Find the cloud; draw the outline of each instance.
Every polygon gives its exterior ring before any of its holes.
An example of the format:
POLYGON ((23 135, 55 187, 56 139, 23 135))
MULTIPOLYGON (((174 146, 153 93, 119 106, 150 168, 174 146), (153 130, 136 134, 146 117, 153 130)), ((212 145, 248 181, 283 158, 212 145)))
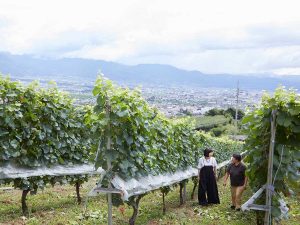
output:
POLYGON ((100 33, 92 31, 85 31, 70 30, 57 34, 49 38, 40 39, 35 42, 30 49, 31 54, 42 55, 56 57, 63 57, 67 55, 87 47, 88 46, 104 46, 108 43, 112 43, 112 42, 116 41, 114 36, 107 33, 100 33))
POLYGON ((132 64, 137 61, 141 63, 154 63, 158 61, 161 63, 167 63, 187 69, 196 69, 208 73, 278 73, 280 68, 286 68, 279 71, 282 75, 284 70, 287 74, 295 74, 295 68, 300 67, 300 29, 294 29, 300 27, 300 23, 293 22, 279 25, 271 23, 248 26, 240 29, 238 31, 234 29, 210 31, 203 34, 188 38, 184 42, 172 43, 151 43, 142 47, 137 55, 134 59, 126 57, 123 61, 132 64))
POLYGON ((7 51, 19 54, 28 53, 42 56, 61 57, 78 57, 111 60, 129 64, 148 63, 165 63, 191 70, 195 69, 208 73, 218 73, 281 72, 294 73, 296 68, 300 67, 299 57, 300 35, 300 18, 298 1, 293 0, 281 1, 267 0, 263 1, 255 0, 246 2, 238 0, 217 1, 193 0, 184 1, 176 0, 153 1, 143 0, 114 0, 108 1, 96 0, 60 1, 56 0, 48 1, 29 0, 25 1, 9 0, 0 2, 0 51, 7 51))
POLYGON ((1 17, 0 15, 0 29, 6 28, 6 27, 10 25, 9 19, 8 21, 5 17, 1 17))

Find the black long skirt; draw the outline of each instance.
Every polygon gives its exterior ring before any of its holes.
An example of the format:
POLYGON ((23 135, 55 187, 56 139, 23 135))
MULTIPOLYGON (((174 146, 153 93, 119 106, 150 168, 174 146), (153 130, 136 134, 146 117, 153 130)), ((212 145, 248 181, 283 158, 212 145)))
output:
POLYGON ((215 204, 220 204, 216 179, 215 176, 212 166, 205 166, 201 168, 200 173, 200 179, 198 189, 198 200, 200 205, 215 204))

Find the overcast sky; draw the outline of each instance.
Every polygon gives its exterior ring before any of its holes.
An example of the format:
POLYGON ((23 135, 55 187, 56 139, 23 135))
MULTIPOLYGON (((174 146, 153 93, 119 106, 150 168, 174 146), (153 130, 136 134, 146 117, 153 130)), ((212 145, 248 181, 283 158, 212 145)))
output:
POLYGON ((286 74, 300 74, 300 0, 294 0, 177 0, 109 0, 105 1, 97 0, 10 0, 0 0, 0 50, 16 54, 31 54, 50 57, 76 57, 109 60, 127 64, 154 63, 168 64, 191 70, 197 70, 207 73, 263 73, 286 74))

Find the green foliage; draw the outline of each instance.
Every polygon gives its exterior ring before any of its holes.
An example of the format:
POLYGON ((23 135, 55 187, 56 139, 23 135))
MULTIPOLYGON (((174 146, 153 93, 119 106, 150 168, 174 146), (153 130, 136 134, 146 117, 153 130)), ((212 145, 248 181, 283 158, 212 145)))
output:
POLYGON ((191 117, 187 117, 187 121, 189 118, 190 123, 192 123, 194 127, 198 130, 208 131, 212 129, 213 128, 224 125, 230 123, 230 118, 226 117, 222 115, 218 115, 214 116, 203 116, 191 117))
POLYGON ((229 158, 233 151, 240 152, 243 144, 230 141, 226 139, 214 139, 207 135, 195 131, 189 124, 179 120, 173 121, 168 119, 154 109, 150 107, 142 97, 139 90, 129 90, 118 87, 102 77, 98 77, 93 93, 97 98, 97 103, 94 109, 95 113, 90 115, 88 119, 90 126, 95 128, 95 132, 100 136, 99 145, 100 150, 96 162, 97 166, 107 169, 107 159, 112 160, 112 171, 125 179, 143 176, 150 174, 155 175, 167 172, 175 172, 176 170, 185 169, 190 166, 196 167, 198 159, 203 155, 203 148, 208 147, 215 149, 217 158, 220 161, 229 158), (111 149, 107 149, 106 144, 110 135, 112 142, 111 149))
MULTIPOLYGON (((225 110, 226 109, 220 109, 214 108, 206 112, 205 115, 208 116, 224 115, 225 116, 229 115, 230 117, 235 119, 236 109, 237 108, 233 108, 231 107, 225 110)), ((238 120, 240 120, 244 117, 245 113, 240 109, 238 109, 238 120)))
POLYGON ((235 125, 231 124, 226 124, 228 125, 223 126, 224 131, 223 134, 228 135, 230 135, 241 134, 240 130, 237 129, 235 125))
MULTIPOLYGON (((85 115, 90 108, 74 107, 71 100, 66 94, 59 92, 56 86, 52 86, 47 89, 40 88, 37 83, 33 83, 26 87, 17 82, 13 82, 7 78, 0 77, 0 164, 12 163, 17 166, 34 168, 40 166, 83 164, 88 162, 89 158, 89 151, 92 144, 88 128, 84 122, 85 115)), ((15 187, 24 188, 25 186, 34 188, 44 186, 44 184, 50 183, 57 178, 50 177, 35 177, 28 180, 14 180, 15 187)), ((63 179, 69 179, 67 176, 63 179)))
POLYGON ((225 131, 224 127, 218 127, 211 129, 211 134, 212 132, 213 136, 217 137, 221 136, 224 131, 225 131))
MULTIPOLYGON (((249 164, 248 171, 248 175, 250 179, 250 185, 255 191, 267 182, 267 174, 268 156, 270 140, 270 120, 272 110, 277 110, 276 141, 275 140, 274 162, 273 175, 276 175, 276 179, 274 184, 276 193, 289 195, 291 189, 299 192, 300 189, 299 182, 300 177, 298 172, 300 168, 300 97, 293 91, 280 88, 275 91, 274 96, 264 95, 261 104, 253 111, 248 113, 243 121, 247 135, 246 146, 248 153, 246 160, 249 164)), ((274 205, 273 215, 278 215, 278 197, 273 199, 273 207, 274 205)))
POLYGON ((212 109, 211 109, 204 114, 207 116, 213 116, 220 115, 224 115, 224 109, 220 109, 214 108, 212 109))
MULTIPOLYGON (((240 133, 232 122, 232 118, 229 116, 219 115, 215 115, 217 116, 200 116, 184 117, 180 117, 172 118, 172 121, 178 121, 180 120, 184 122, 184 123, 188 123, 193 127, 198 130, 206 131, 207 132, 211 133, 212 136, 219 137, 225 135, 231 135, 235 134, 240 133)), ((240 126, 240 122, 238 125, 240 126)))
MULTIPOLYGON (((235 119, 236 113, 236 108, 233 108, 231 107, 227 109, 223 112, 226 114, 229 114, 231 117, 235 119)), ((240 109, 238 109, 237 118, 239 120, 241 120, 245 115, 244 111, 243 111, 240 109)))
POLYGON ((170 186, 165 186, 160 188, 161 193, 164 193, 166 196, 172 189, 172 187, 170 186))

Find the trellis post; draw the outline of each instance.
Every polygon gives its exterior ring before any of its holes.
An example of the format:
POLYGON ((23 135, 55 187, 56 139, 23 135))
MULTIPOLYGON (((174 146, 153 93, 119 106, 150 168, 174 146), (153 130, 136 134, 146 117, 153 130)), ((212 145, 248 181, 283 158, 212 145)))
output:
POLYGON ((275 144, 276 130, 276 116, 277 110, 272 110, 271 119, 270 117, 271 126, 271 130, 270 128, 271 135, 269 148, 268 165, 267 183, 262 187, 245 203, 241 207, 243 211, 252 209, 254 210, 265 211, 264 225, 271 225, 272 223, 271 213, 272 211, 272 197, 274 190, 274 188, 272 184, 273 174, 273 161, 275 144), (266 194, 266 198, 265 205, 258 205, 253 203, 260 197, 264 190, 265 190, 266 194))
MULTIPOLYGON (((108 225, 112 225, 112 193, 110 192, 107 193, 108 205, 108 225)), ((108 124, 108 133, 109 135, 107 141, 107 150, 109 151, 111 148, 111 142, 110 125, 110 121, 108 124)), ((110 171, 111 169, 111 162, 109 157, 107 157, 107 171, 110 171)), ((110 107, 110 106, 107 102, 106 109, 107 118, 109 121, 110 107)), ((109 180, 108 187, 110 189, 112 188, 111 183, 109 180)))
POLYGON ((275 143, 276 129, 276 110, 272 110, 271 123, 271 136, 269 150, 268 172, 266 188, 266 202, 267 210, 265 214, 264 224, 266 225, 270 225, 272 223, 271 216, 272 197, 273 191, 271 190, 272 188, 273 168, 273 160, 275 143))

